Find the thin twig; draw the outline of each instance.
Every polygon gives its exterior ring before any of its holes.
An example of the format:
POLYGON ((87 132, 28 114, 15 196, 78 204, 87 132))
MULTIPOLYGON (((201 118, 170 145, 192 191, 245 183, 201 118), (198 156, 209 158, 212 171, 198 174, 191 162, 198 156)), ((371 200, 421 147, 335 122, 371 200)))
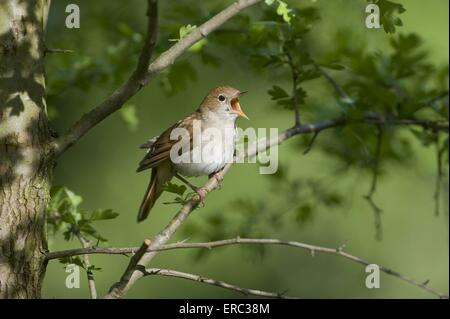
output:
POLYGON ((306 148, 303 152, 303 155, 305 155, 309 153, 312 148, 313 145, 320 132, 320 131, 316 132, 315 132, 312 137, 306 148))
POLYGON ((351 98, 339 84, 331 75, 318 65, 315 65, 316 68, 321 75, 332 85, 335 90, 340 96, 343 102, 352 106, 354 106, 354 102, 351 98))
MULTIPOLYGON (((354 255, 345 252, 343 247, 333 248, 308 244, 300 242, 275 239, 267 239, 261 238, 257 239, 236 237, 234 238, 208 242, 196 242, 198 243, 180 242, 161 245, 153 248, 149 247, 146 252, 151 252, 171 250, 201 248, 210 250, 218 247, 234 245, 273 245, 288 246, 302 249, 310 251, 312 256, 317 252, 335 254, 352 261, 366 266, 373 263, 367 261, 354 255)), ((135 253, 140 247, 117 248, 113 247, 108 248, 97 247, 88 249, 75 249, 48 253, 46 257, 48 260, 84 254, 118 254, 122 255, 128 253, 135 253)), ((379 265, 380 270, 385 273, 413 285, 425 290, 441 298, 449 298, 446 294, 434 290, 428 287, 422 282, 410 278, 399 273, 387 267, 379 265)))
POLYGON ((254 289, 244 288, 221 281, 198 275, 169 269, 155 268, 149 268, 145 269, 144 276, 157 275, 173 277, 181 278, 194 281, 216 286, 238 292, 243 294, 247 296, 252 295, 261 297, 265 297, 287 299, 299 299, 297 298, 287 297, 282 293, 278 293, 259 290, 254 289))
POLYGON ((425 129, 436 131, 444 132, 449 133, 449 125, 448 121, 435 121, 422 119, 412 118, 385 118, 378 114, 371 113, 365 115, 364 119, 360 119, 360 121, 366 121, 372 124, 378 124, 406 126, 419 126, 425 129))
POLYGON ((288 60, 288 64, 291 70, 292 78, 292 89, 293 105, 295 116, 295 126, 297 126, 301 125, 301 118, 299 102, 297 89, 298 85, 298 72, 294 61, 292 56, 288 50, 284 49, 285 54, 288 60))
POLYGON ((376 234, 376 239, 381 240, 382 238, 382 226, 381 217, 382 209, 374 202, 373 196, 377 189, 377 184, 379 172, 380 159, 381 155, 381 151, 383 135, 383 127, 379 124, 376 125, 377 131, 377 136, 376 134, 377 139, 375 152, 372 170, 372 176, 371 185, 368 193, 363 196, 369 203, 374 213, 376 234))
MULTIPOLYGON (((83 256, 85 267, 86 265, 86 270, 88 282, 89 291, 90 293, 91 299, 97 299, 97 293, 95 281, 92 270, 90 269, 91 263, 90 265, 90 260, 88 254, 84 254, 83 256)), ((81 244, 84 249, 88 249, 92 247, 91 242, 84 237, 80 232, 79 229, 76 229, 73 231, 75 235, 79 240, 81 244)))
POLYGON ((448 144, 446 143, 443 144, 441 148, 439 145, 439 138, 437 133, 436 135, 436 149, 437 167, 436 178, 435 187, 435 191, 433 197, 435 201, 435 215, 439 217, 440 211, 441 187, 443 175, 443 171, 442 158, 444 154, 448 147, 448 144))
POLYGON ((45 48, 44 51, 44 55, 51 53, 72 53, 75 51, 66 49, 50 48, 45 48))

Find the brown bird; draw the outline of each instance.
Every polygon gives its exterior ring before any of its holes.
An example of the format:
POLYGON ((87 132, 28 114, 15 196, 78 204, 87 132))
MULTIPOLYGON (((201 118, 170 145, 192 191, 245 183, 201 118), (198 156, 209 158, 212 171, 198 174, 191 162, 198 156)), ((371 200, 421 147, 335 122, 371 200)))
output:
POLYGON ((147 153, 140 163, 137 172, 152 168, 150 181, 140 207, 137 219, 139 223, 145 219, 163 191, 164 185, 175 176, 197 192, 202 203, 205 195, 204 189, 195 187, 182 177, 199 176, 207 175, 211 177, 220 171, 228 163, 232 161, 235 148, 236 126, 236 119, 240 116, 249 119, 242 110, 238 100, 240 96, 245 93, 228 86, 219 86, 210 91, 204 99, 197 110, 187 117, 166 130, 159 136, 150 140, 140 147, 148 149, 147 153))

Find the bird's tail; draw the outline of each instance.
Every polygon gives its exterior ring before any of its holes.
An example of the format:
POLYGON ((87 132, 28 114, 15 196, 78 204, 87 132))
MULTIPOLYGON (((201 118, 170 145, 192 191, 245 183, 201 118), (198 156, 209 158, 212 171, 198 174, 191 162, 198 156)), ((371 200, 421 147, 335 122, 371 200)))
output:
POLYGON ((140 222, 146 219, 155 203, 163 191, 163 185, 172 178, 173 174, 171 173, 169 169, 163 166, 164 167, 153 168, 152 171, 150 181, 138 212, 137 221, 140 222))

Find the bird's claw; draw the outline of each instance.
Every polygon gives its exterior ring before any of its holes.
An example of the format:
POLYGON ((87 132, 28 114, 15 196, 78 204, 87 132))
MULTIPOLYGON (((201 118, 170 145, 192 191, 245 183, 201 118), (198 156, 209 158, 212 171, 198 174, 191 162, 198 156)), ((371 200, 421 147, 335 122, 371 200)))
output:
POLYGON ((206 189, 202 187, 201 188, 197 188, 195 191, 199 197, 200 202, 204 208, 205 204, 205 200, 207 193, 206 189))
POLYGON ((221 173, 223 172, 218 172, 209 177, 214 177, 217 183, 218 188, 221 189, 222 187, 222 182, 224 178, 223 174, 221 173))

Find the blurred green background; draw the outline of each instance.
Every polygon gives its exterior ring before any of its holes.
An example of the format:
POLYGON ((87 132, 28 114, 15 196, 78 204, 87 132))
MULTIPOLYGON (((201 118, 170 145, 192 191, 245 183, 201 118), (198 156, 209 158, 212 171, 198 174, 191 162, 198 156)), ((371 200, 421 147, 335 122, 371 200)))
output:
MULTIPOLYGON (((137 210, 149 178, 148 171, 136 175, 135 170, 144 153, 138 146, 196 108, 207 91, 216 85, 227 84, 249 92, 241 103, 251 122, 238 121, 239 126, 287 128, 292 125, 292 113, 275 111, 266 90, 274 84, 270 76, 259 76, 249 72, 240 56, 227 51, 222 54, 220 67, 207 67, 191 54, 182 59, 191 60, 197 72, 196 80, 188 78, 187 88, 169 96, 156 81, 137 94, 130 103, 136 105, 138 126, 131 131, 118 113, 105 120, 61 158, 56 169, 55 185, 65 185, 84 198, 83 208, 90 210, 98 208, 111 208, 121 214, 115 220, 100 222, 97 227, 110 246, 137 246, 146 238, 151 238, 166 225, 179 207, 161 203, 173 199, 173 194, 163 195, 146 222, 136 224, 137 210)), ((280 162, 292 178, 303 180, 313 177, 320 178, 346 196, 345 204, 332 210, 322 206, 307 223, 300 226, 289 222, 276 231, 259 229, 260 237, 271 237, 333 247, 346 244, 346 251, 372 262, 384 265, 419 280, 430 280, 430 287, 448 293, 449 280, 448 229, 448 210, 434 217, 435 150, 414 143, 415 156, 405 165, 387 165, 380 179, 375 199, 382 208, 383 238, 380 242, 375 239, 374 216, 368 204, 362 197, 369 189, 370 175, 355 170, 333 177, 334 160, 317 149, 303 156, 292 139, 279 147, 280 162)), ((287 247, 267 247, 263 256, 243 247, 234 246, 215 249, 196 259, 197 252, 186 250, 162 252, 152 261, 152 266, 190 272, 229 282, 244 287, 281 292, 287 290, 289 295, 310 298, 429 298, 434 296, 382 273, 380 289, 366 289, 364 267, 337 256, 316 254, 313 258, 309 252, 287 247)), ((108 67, 105 57, 112 44, 119 44, 122 36, 117 26, 124 23, 140 33, 145 30, 145 1, 72 1, 59 0, 52 3, 47 38, 47 46, 75 50, 73 54, 62 57, 51 55, 47 58, 49 87, 59 97, 48 100, 54 116, 53 127, 61 133, 78 117, 101 101, 133 69, 136 62, 136 51, 117 59, 123 70, 123 78, 111 79, 98 86, 94 74, 86 88, 66 88, 59 93, 56 73, 69 75, 71 63, 83 56, 108 67), (69 3, 78 3, 81 10, 81 29, 64 29, 65 7, 69 3), (68 68, 55 69, 51 59, 62 59, 68 68)), ((277 201, 272 177, 258 174, 257 164, 240 164, 234 166, 225 179, 222 189, 208 196, 206 206, 195 211, 172 240, 208 240, 195 230, 202 226, 202 221, 213 216, 227 215, 238 220, 239 213, 232 204, 238 198, 248 202, 263 198, 270 202, 277 201)), ((407 10, 402 16, 403 23, 402 32, 415 32, 423 38, 432 62, 440 67, 448 64, 448 0, 409 0, 401 1, 407 10)), ((364 25, 365 0, 305 1, 287 1, 291 5, 306 2, 320 7, 322 19, 311 35, 322 45, 326 46, 336 28, 350 28, 367 39, 372 49, 383 50, 389 36, 380 30, 367 30, 364 25)), ((142 279, 127 294, 126 298, 222 298, 243 296, 226 290, 180 279, 154 276, 142 279)), ((43 294, 44 298, 88 298, 88 289, 84 273, 80 289, 66 289, 64 265, 51 260, 46 273, 43 294)), ((94 273, 100 295, 104 294, 114 281, 119 279, 129 260, 125 257, 92 255, 91 262, 103 270, 94 273)), ((78 241, 65 242, 60 235, 50 238, 50 251, 78 247, 78 241)), ((166 24, 165 16, 171 13, 171 2, 161 1, 161 25, 166 24)), ((210 1, 204 5, 217 10, 232 1, 210 1)), ((442 207, 448 203, 448 188, 444 186, 442 207)), ((289 220, 290 211, 280 211, 279 218, 289 220)), ((321 87, 312 89, 332 91, 325 82, 320 82, 321 87)), ((159 38, 159 47, 170 45, 166 38, 159 38)), ((325 132, 318 138, 318 144, 327 139, 329 132, 325 132)), ((200 178, 193 181, 200 186, 207 178, 200 178)), ((232 20, 226 26, 234 25, 232 20)))

